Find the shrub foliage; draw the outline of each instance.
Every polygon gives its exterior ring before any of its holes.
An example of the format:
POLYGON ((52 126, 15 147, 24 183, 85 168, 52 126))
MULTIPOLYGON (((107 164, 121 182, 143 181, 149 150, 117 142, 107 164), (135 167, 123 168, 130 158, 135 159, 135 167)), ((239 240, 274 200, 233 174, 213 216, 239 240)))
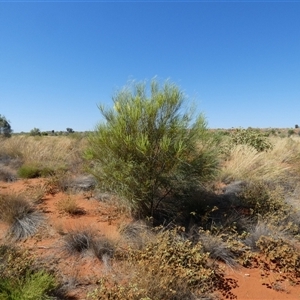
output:
POLYGON ((237 145, 241 144, 245 144, 253 147, 259 152, 271 150, 273 147, 272 143, 268 140, 268 137, 262 132, 261 131, 250 128, 246 129, 238 128, 232 132, 231 136, 231 140, 233 144, 237 145))
POLYGON ((118 280, 118 276, 107 276, 100 280, 98 288, 90 295, 92 299, 146 299, 148 300, 161 299, 179 300, 184 299, 212 299, 210 294, 217 290, 221 292, 226 299, 233 299, 234 296, 230 290, 236 286, 236 281, 227 280, 224 275, 223 270, 208 261, 209 253, 204 253, 201 243, 193 243, 184 237, 184 232, 183 228, 177 227, 173 229, 159 232, 154 240, 147 243, 144 248, 137 250, 131 248, 126 252, 127 256, 126 262, 124 267, 128 273, 126 281, 118 280))
POLYGON ((92 173, 102 185, 104 189, 114 192, 126 200, 133 211, 142 215, 152 216, 166 198, 179 190, 186 189, 212 178, 217 167, 216 155, 210 148, 211 139, 206 126, 206 121, 202 114, 194 118, 191 109, 184 112, 183 105, 185 99, 183 93, 173 84, 167 82, 161 87, 154 79, 151 83, 150 97, 145 84, 135 84, 120 91, 113 97, 114 108, 107 110, 102 106, 98 107, 106 122, 98 125, 94 133, 89 136, 89 148, 85 156, 93 162, 92 173))

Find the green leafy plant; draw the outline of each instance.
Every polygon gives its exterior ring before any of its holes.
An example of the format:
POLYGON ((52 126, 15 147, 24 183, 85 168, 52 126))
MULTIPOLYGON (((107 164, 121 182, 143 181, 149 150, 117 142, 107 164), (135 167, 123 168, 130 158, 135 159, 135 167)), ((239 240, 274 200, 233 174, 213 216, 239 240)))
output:
POLYGON ((30 133, 30 136, 41 136, 42 134, 40 130, 41 129, 35 128, 34 128, 30 131, 29 135, 30 133))
POLYGON ((96 177, 103 189, 114 192, 123 198, 134 212, 144 216, 153 216, 165 199, 179 191, 188 188, 194 185, 198 185, 212 178, 216 172, 218 163, 216 157, 216 153, 211 146, 211 136, 206 127, 206 122, 203 115, 193 118, 192 110, 183 112, 184 95, 174 84, 166 83, 161 87, 154 79, 151 83, 151 90, 148 96, 146 84, 135 84, 118 92, 113 98, 114 108, 106 111, 103 106, 98 107, 106 122, 98 125, 95 132, 88 137, 89 147, 85 155, 91 162, 90 172, 96 177))
POLYGON ((23 278, 14 279, 12 278, 0 278, 0 299, 11 300, 24 300, 47 299, 52 299, 46 294, 56 287, 55 280, 53 276, 43 271, 39 271, 31 274, 29 273, 23 278))
POLYGON ((8 245, 0 245, 0 300, 25 300, 48 299, 53 299, 48 296, 48 292, 54 290, 57 286, 56 280, 53 276, 42 270, 34 270, 34 259, 29 255, 27 251, 18 249, 8 245))
POLYGON ((40 177, 40 169, 38 167, 30 165, 22 165, 18 171, 18 173, 19 177, 24 178, 35 178, 40 177))
POLYGON ((294 134, 295 134, 295 131, 293 129, 289 129, 288 131, 288 135, 289 137, 294 134))
POLYGON ((29 165, 24 165, 19 168, 18 173, 19 177, 24 178, 28 178, 26 179, 32 178, 45 177, 51 175, 53 175, 55 172, 51 168, 47 167, 41 167, 33 165, 31 165, 27 164, 29 165))
POLYGON ((253 147, 259 152, 271 150, 273 147, 272 143, 268 140, 268 138, 265 133, 261 132, 261 131, 250 128, 246 129, 238 128, 231 132, 231 142, 235 145, 244 144, 249 145, 253 147))

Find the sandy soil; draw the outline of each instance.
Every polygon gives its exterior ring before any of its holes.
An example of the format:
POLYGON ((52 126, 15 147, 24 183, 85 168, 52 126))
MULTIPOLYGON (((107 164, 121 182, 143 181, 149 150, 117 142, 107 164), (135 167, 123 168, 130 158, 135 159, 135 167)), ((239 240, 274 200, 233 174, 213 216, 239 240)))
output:
MULTIPOLYGON (((88 253, 81 256, 70 256, 64 252, 62 246, 64 234, 73 229, 87 226, 93 229, 97 234, 105 236, 117 242, 119 238, 118 228, 130 221, 115 207, 88 197, 83 193, 72 195, 77 201, 82 213, 76 216, 71 216, 65 213, 61 213, 57 208, 57 203, 62 199, 69 196, 61 192, 53 195, 47 195, 38 207, 43 212, 46 217, 45 225, 41 228, 35 236, 19 243, 23 247, 29 249, 36 257, 39 260, 52 270, 60 273, 65 286, 69 288, 70 292, 70 296, 74 296, 74 299, 85 299, 88 290, 93 290, 96 286, 97 281, 107 270, 105 264, 88 253)), ((287 299, 300 300, 300 286, 292 286, 288 282, 284 282, 279 286, 267 287, 272 282, 272 278, 265 279, 263 280, 259 269, 250 269, 242 268, 235 270, 226 267, 226 277, 237 280, 238 286, 231 292, 239 299, 257 299, 274 300, 287 299)), ((42 179, 34 179, 30 180, 21 180, 11 183, 0 182, 0 193, 9 193, 13 191, 18 192, 25 190, 32 186, 42 184, 42 179)), ((7 229, 6 225, 0 222, 0 243, 6 243, 5 234, 7 229)))

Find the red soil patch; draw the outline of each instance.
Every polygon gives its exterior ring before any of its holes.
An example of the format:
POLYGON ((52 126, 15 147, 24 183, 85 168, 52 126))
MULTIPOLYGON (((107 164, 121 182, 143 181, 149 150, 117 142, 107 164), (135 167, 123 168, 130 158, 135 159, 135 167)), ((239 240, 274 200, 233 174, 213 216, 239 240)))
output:
MULTIPOLYGON (((84 213, 73 216, 59 212, 57 205, 60 200, 69 196, 63 193, 59 193, 52 195, 47 195, 38 207, 45 214, 46 218, 45 226, 43 226, 35 236, 24 241, 18 242, 22 247, 26 247, 43 264, 60 275, 65 285, 69 287, 71 295, 78 299, 86 299, 87 292, 96 288, 96 283, 106 271, 104 263, 100 261, 88 252, 82 255, 74 256, 65 253, 62 248, 64 234, 75 228, 89 227, 99 235, 103 235, 116 242, 119 238, 118 229, 121 224, 125 224, 131 221, 119 211, 117 207, 93 199, 89 199, 82 193, 71 195, 77 202, 79 207, 84 213)), ((289 299, 293 300, 300 299, 300 286, 293 286, 288 282, 284 282, 279 285, 275 285, 270 288, 271 283, 276 280, 276 274, 266 279, 262 279, 259 269, 250 269, 242 268, 235 270, 226 267, 226 277, 237 280, 238 287, 232 290, 233 294, 239 299, 263 299, 267 300, 276 299, 289 299)), ((20 192, 31 186, 42 184, 44 180, 38 179, 22 180, 11 183, 6 183, 0 182, 0 193, 20 192)), ((6 225, 0 222, 0 243, 6 243, 5 234, 7 229, 6 225)))
POLYGON ((237 296, 237 299, 252 299, 277 300, 286 299, 293 300, 300 299, 300 286, 292 286, 288 281, 277 284, 273 284, 277 278, 276 274, 265 279, 262 279, 261 274, 261 270, 256 268, 252 269, 245 268, 241 268, 237 270, 233 270, 228 268, 227 267, 226 272, 227 277, 237 280, 238 284, 238 287, 232 290, 232 293, 237 296))

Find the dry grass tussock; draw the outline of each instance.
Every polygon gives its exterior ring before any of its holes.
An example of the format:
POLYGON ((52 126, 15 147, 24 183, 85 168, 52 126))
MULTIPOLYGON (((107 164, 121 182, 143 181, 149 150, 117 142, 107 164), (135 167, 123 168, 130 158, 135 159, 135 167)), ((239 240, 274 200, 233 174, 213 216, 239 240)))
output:
POLYGON ((39 227, 43 223, 44 219, 43 215, 38 211, 37 211, 31 203, 25 199, 23 195, 15 194, 11 194, 7 195, 0 195, 0 221, 2 221, 9 225, 8 235, 14 240, 18 240, 26 238, 36 233, 39 227))
POLYGON ((82 160, 82 156, 81 154, 85 146, 86 141, 84 138, 78 139, 65 136, 61 137, 57 136, 33 137, 29 136, 14 136, 10 138, 2 140, 1 143, 0 156, 6 155, 13 158, 20 157, 25 165, 37 165, 43 167, 48 167, 54 169, 63 167, 66 168, 71 169, 80 167, 82 160))
POLYGON ((277 138, 274 142, 274 147, 271 151, 265 152, 257 152, 253 147, 246 145, 236 145, 230 150, 229 155, 223 163, 222 170, 220 174, 220 179, 225 182, 228 182, 236 180, 243 180, 247 181, 252 180, 259 180, 274 181, 283 180, 292 166, 289 163, 297 157, 297 151, 300 152, 300 141, 293 140, 289 138, 285 139, 277 138))

